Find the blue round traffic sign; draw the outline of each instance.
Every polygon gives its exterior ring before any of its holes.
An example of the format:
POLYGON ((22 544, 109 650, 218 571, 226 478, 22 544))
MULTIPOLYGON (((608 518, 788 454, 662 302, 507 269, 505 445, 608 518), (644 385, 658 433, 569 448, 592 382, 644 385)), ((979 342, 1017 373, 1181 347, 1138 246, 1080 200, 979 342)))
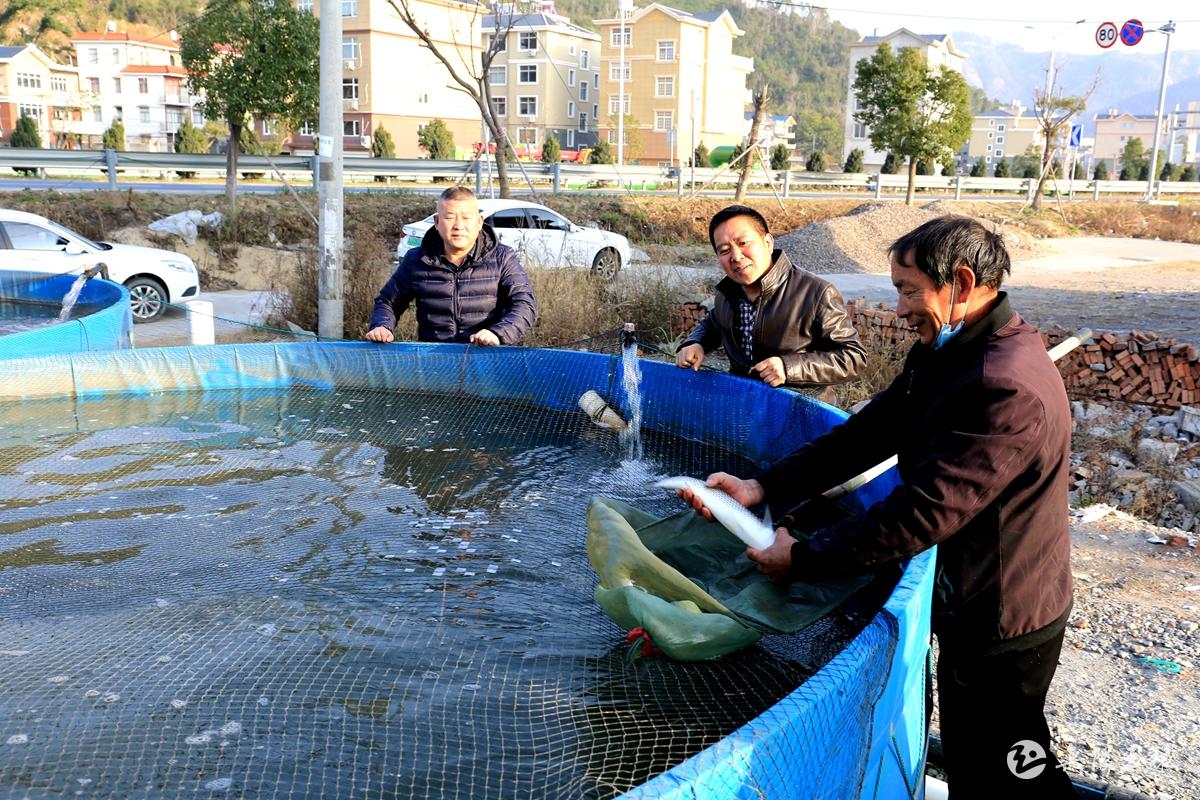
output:
POLYGON ((1134 19, 1130 19, 1124 23, 1120 31, 1120 38, 1123 44, 1127 46, 1133 46, 1139 43, 1143 36, 1144 32, 1144 27, 1140 20, 1134 19))

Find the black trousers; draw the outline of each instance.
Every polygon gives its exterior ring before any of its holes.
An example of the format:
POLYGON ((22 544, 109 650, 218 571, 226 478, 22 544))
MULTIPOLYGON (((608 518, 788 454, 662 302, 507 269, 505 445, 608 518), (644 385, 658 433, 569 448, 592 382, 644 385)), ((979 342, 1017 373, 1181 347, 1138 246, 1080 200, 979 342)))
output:
POLYGON ((937 668, 940 729, 951 800, 972 800, 1019 797, 1023 800, 1073 800, 1076 796, 1070 781, 1055 755, 1044 713, 1045 699, 1058 662, 1065 631, 1061 631, 1040 643, 998 651, 956 648, 953 643, 939 639, 940 652, 937 668))

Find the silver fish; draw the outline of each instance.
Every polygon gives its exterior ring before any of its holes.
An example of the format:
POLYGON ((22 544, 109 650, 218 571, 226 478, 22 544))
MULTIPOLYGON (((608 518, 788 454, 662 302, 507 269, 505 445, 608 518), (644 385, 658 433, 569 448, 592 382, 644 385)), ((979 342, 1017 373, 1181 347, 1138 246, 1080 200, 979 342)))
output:
POLYGON ((722 490, 706 486, 704 481, 692 477, 678 476, 657 481, 654 485, 661 488, 672 489, 686 489, 692 491, 712 513, 716 520, 750 547, 764 549, 772 545, 775 539, 775 532, 769 524, 757 518, 743 506, 722 490))

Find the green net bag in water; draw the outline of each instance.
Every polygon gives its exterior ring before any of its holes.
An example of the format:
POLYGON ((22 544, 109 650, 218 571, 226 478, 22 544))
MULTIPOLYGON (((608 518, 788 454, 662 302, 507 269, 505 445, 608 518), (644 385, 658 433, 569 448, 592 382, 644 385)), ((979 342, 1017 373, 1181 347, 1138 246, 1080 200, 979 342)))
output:
POLYGON ((691 508, 661 520, 621 501, 595 497, 589 505, 587 544, 589 559, 600 580, 594 596, 607 615, 627 630, 644 629, 652 644, 674 660, 692 661, 717 657, 757 642, 765 634, 794 633, 822 617, 871 580, 869 575, 827 582, 780 585, 758 571, 745 554, 745 545, 721 525, 709 522, 691 508))

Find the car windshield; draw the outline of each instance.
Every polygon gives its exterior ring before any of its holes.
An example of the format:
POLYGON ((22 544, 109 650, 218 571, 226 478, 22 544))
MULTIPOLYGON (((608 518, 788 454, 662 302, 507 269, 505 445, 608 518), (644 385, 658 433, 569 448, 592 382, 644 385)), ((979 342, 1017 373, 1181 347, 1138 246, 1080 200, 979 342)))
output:
POLYGON ((75 239, 85 246, 98 250, 106 250, 111 249, 110 245, 94 242, 78 233, 52 221, 46 220, 46 227, 52 230, 60 235, 75 239))

